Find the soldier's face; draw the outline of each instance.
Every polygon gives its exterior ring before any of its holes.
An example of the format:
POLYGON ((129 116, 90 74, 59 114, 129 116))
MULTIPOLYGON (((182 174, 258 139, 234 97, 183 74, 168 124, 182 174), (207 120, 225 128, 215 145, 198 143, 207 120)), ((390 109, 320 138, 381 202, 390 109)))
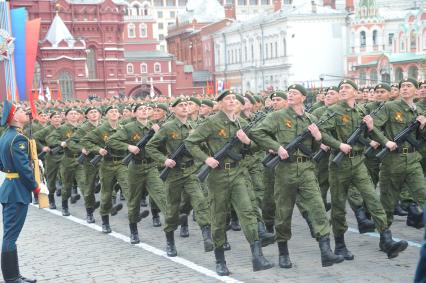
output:
POLYGON ((42 114, 39 114, 38 118, 39 122, 43 124, 47 122, 48 120, 48 115, 44 113, 40 113, 42 114))
POLYGON ((325 98, 324 103, 325 101, 325 105, 329 106, 334 104, 338 102, 340 99, 339 93, 337 91, 333 90, 329 90, 326 95, 325 98))
POLYGON ((352 85, 348 84, 342 84, 339 89, 339 93, 341 97, 342 100, 347 100, 354 99, 357 91, 354 89, 352 85))
POLYGON ((119 118, 120 114, 118 109, 111 109, 107 112, 106 116, 109 121, 117 121, 119 118))
POLYGON ((301 92, 295 89, 290 89, 287 94, 288 105, 291 106, 297 106, 303 104, 303 103, 306 98, 301 92))
POLYGON ((58 126, 61 124, 62 120, 61 116, 59 115, 53 115, 50 120, 51 124, 57 127, 58 126))
POLYGON ((219 104, 220 104, 221 109, 225 112, 230 113, 236 110, 237 105, 238 101, 236 100, 236 96, 233 94, 229 94, 223 98, 219 104))
POLYGON ((385 89, 377 89, 375 92, 375 100, 378 101, 382 102, 383 101, 387 101, 389 96, 389 91, 388 91, 385 89))
POLYGON ((87 113, 87 117, 90 121, 95 122, 99 120, 100 116, 100 114, 98 110, 93 109, 91 110, 87 113))
POLYGON ((188 101, 188 113, 190 114, 197 113, 199 109, 199 107, 196 103, 192 101, 188 101))
POLYGON ((419 96, 420 98, 425 99, 426 97, 426 84, 422 84, 419 88, 418 90, 419 96))
POLYGON ((79 115, 77 111, 72 110, 67 113, 66 118, 69 123, 76 123, 78 121, 79 117, 79 115))
POLYGON ((124 109, 123 112, 123 118, 130 118, 132 116, 132 112, 128 109, 124 109))
POLYGON ((273 97, 272 100, 272 106, 274 110, 279 110, 285 108, 287 108, 288 104, 287 100, 281 97, 273 97))
POLYGON ((200 115, 206 117, 204 116, 208 116, 211 113, 212 109, 212 108, 204 104, 202 104, 200 108, 199 113, 200 115))
POLYGON ((152 118, 154 120, 159 120, 165 117, 165 111, 163 109, 159 108, 155 108, 153 109, 152 118))
POLYGON ((415 95, 417 90, 415 86, 410 82, 405 82, 401 84, 400 91, 401 97, 405 99, 409 99, 414 98, 415 95))
POLYGON ((143 106, 142 106, 138 108, 136 112, 136 117, 139 119, 148 119, 149 115, 148 114, 148 108, 143 106))
POLYGON ((13 119, 14 120, 19 123, 22 124, 24 124, 28 122, 29 121, 29 117, 27 113, 23 108, 19 107, 18 107, 14 114, 13 119))
POLYGON ((395 98, 399 97, 399 88, 395 87, 392 87, 391 89, 390 98, 395 98))
POLYGON ((180 102, 180 103, 176 105, 173 109, 176 116, 180 118, 184 118, 188 116, 189 111, 188 110, 188 103, 186 102, 180 102))
POLYGON ((244 99, 245 102, 244 107, 244 111, 254 111, 254 106, 250 101, 249 99, 245 98, 244 99))

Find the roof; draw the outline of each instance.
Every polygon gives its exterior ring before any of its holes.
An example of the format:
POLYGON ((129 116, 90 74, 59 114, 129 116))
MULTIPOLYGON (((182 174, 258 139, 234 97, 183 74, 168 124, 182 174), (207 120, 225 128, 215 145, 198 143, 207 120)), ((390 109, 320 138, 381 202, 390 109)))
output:
POLYGON ((378 63, 378 61, 373 61, 366 63, 353 66, 359 68, 369 67, 376 66, 378 63))
POLYGON ((52 45, 53 47, 57 47, 60 42, 64 40, 66 42, 67 42, 70 47, 74 45, 75 41, 74 37, 72 35, 59 15, 56 15, 54 18, 52 23, 46 35, 45 40, 49 41, 52 45))
POLYGON ((209 71, 203 70, 199 70, 201 71, 194 71, 192 75, 194 83, 195 82, 204 82, 212 80, 212 75, 209 71))
POLYGON ((389 58, 389 62, 392 63, 404 62, 419 61, 426 60, 426 54, 405 53, 398 53, 396 54, 389 54, 385 55, 389 58))
POLYGON ((156 51, 158 50, 154 51, 125 51, 124 54, 124 58, 127 60, 134 60, 153 59, 168 59, 173 57, 174 56, 170 54, 162 51, 156 51))

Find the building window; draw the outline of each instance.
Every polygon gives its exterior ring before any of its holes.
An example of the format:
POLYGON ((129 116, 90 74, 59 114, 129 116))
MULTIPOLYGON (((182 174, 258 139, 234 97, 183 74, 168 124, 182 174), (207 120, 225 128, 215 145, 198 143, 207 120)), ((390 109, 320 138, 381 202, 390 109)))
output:
POLYGON ((170 7, 174 7, 176 5, 175 0, 167 0, 166 3, 167 6, 170 7))
POLYGON ((286 40, 284 37, 283 42, 283 56, 286 57, 287 55, 287 51, 286 40))
POLYGON ((160 63, 155 63, 154 66, 154 72, 156 73, 160 73, 161 71, 161 67, 160 63))
POLYGON ((363 71, 362 70, 359 74, 360 85, 365 85, 366 83, 366 73, 363 71))
POLYGON ((394 33, 389 33, 388 36, 388 45, 392 45, 393 43, 394 33))
POLYGON ((248 59, 247 50, 247 45, 244 45, 244 60, 246 63, 248 59))
POLYGON ((410 34, 410 48, 412 51, 416 49, 417 34, 416 33, 413 29, 410 34))
POLYGON ((264 5, 270 5, 270 0, 261 0, 261 4, 264 5))
POLYGON ((158 11, 157 14, 158 19, 159 18, 163 18, 163 12, 162 11, 158 11))
POLYGON ((146 63, 143 63, 140 65, 141 73, 147 73, 147 64, 146 63))
POLYGON ((60 72, 59 79, 59 83, 61 90, 63 99, 70 99, 74 97, 73 82, 72 76, 67 72, 60 72))
POLYGON ((247 3, 247 1, 245 0, 238 0, 238 5, 243 6, 245 6, 247 3))
POLYGON ((288 5, 292 4, 292 0, 284 0, 284 4, 288 4, 288 5))
POLYGON ((275 58, 279 57, 278 56, 278 44, 279 43, 275 42, 275 58))
POLYGON ((411 78, 417 79, 418 77, 418 68, 415 66, 410 66, 408 70, 408 77, 411 78))
POLYGON ((164 24, 162 23, 158 23, 158 29, 161 30, 164 28, 164 24))
POLYGON ((143 8, 143 14, 144 16, 148 16, 149 14, 149 12, 148 7, 149 9, 148 5, 145 5, 143 8))
POLYGON ((365 31, 361 31, 360 34, 360 47, 366 47, 366 35, 365 31))
POLYGON ((185 6, 187 2, 187 0, 178 0, 178 5, 181 6, 185 6))
POLYGON ((170 11, 169 16, 170 14, 170 18, 175 18, 176 14, 176 12, 174 11, 170 11))
POLYGON ((254 59, 254 46, 252 42, 251 47, 251 60, 253 63, 254 59))
POLYGON ((273 58, 273 43, 270 43, 270 58, 273 58))
POLYGON ((226 4, 234 4, 234 0, 226 0, 226 4))
POLYGON ((398 82, 402 80, 403 78, 403 72, 402 68, 398 67, 395 71, 395 81, 398 82))
POLYGON ((405 44, 404 39, 402 36, 400 39, 400 52, 404 52, 405 50, 405 44))
POLYGON ((154 6, 160 7, 164 6, 163 0, 154 0, 154 6))
POLYGON ((159 34, 159 40, 164 40, 164 35, 163 34, 159 34))
POLYGON ((250 5, 258 5, 258 0, 251 0, 249 1, 250 5))
POLYGON ((96 79, 96 53, 94 49, 92 48, 91 48, 87 50, 86 55, 87 53, 86 60, 88 76, 89 79, 96 79))
POLYGON ((132 9, 134 10, 134 15, 135 15, 139 16, 140 14, 140 10, 138 5, 134 5, 132 9))
POLYGON ((377 46, 378 44, 378 40, 377 42, 378 36, 378 32, 379 31, 375 30, 374 29, 372 38, 373 42, 373 46, 377 46))
POLYGON ((129 63, 128 65, 127 63, 127 73, 129 74, 133 74, 134 72, 133 64, 129 63))
POLYGON ((140 25, 140 37, 142 38, 146 38, 147 36, 147 28, 146 24, 142 23, 140 25))
POLYGON ((174 24, 174 22, 168 22, 168 26, 170 26, 174 24))
POLYGON ((371 69, 370 76, 370 83, 372 83, 376 84, 378 79, 377 72, 377 70, 373 69, 372 71, 371 69))
POLYGON ((133 23, 129 23, 131 24, 128 24, 128 37, 130 38, 134 38, 136 37, 135 26, 133 23))
POLYGON ((262 45, 263 44, 259 43, 259 60, 262 60, 263 56, 262 51, 262 45))
POLYGON ((268 59, 269 55, 269 50, 267 42, 265 45, 265 58, 268 59))

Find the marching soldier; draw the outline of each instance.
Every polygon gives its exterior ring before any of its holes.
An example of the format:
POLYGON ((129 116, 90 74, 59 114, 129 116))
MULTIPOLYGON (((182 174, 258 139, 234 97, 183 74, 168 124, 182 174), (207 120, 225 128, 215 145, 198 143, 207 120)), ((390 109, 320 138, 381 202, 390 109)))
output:
POLYGON ((140 140, 152 129, 158 131, 159 128, 157 124, 151 124, 148 119, 148 110, 146 106, 142 104, 137 104, 134 108, 134 112, 136 120, 125 125, 114 134, 110 138, 107 142, 107 146, 113 150, 128 151, 135 155, 128 169, 128 173, 129 191, 127 200, 128 210, 128 216, 130 232, 130 238, 131 244, 136 244, 140 242, 138 232, 137 224, 145 215, 140 216, 140 202, 144 191, 147 190, 150 196, 159 207, 160 211, 166 211, 166 201, 163 183, 159 177, 157 168, 153 159, 149 158, 146 153, 145 149, 141 149, 135 145, 140 140))
MULTIPOLYGON (((339 93, 341 97, 341 102, 331 106, 326 114, 334 112, 336 115, 321 126, 323 143, 332 147, 331 160, 340 152, 344 153, 344 157, 339 166, 331 161, 329 167, 330 177, 330 186, 332 203, 331 218, 336 247, 335 254, 341 255, 347 260, 353 260, 354 256, 347 248, 344 239, 344 234, 348 228, 345 215, 346 202, 348 198, 348 191, 351 186, 356 187, 360 193, 368 210, 372 216, 376 227, 380 234, 380 247, 382 251, 386 252, 389 258, 397 257, 400 251, 405 250, 408 245, 406 241, 395 242, 392 238, 383 208, 379 201, 364 162, 363 152, 364 146, 358 143, 351 146, 345 142, 361 123, 365 123, 369 133, 371 134, 373 138, 378 140, 385 146, 393 149, 394 145, 390 142, 386 142, 381 133, 374 127, 372 117, 368 115, 365 116, 361 109, 355 103, 357 90, 357 86, 353 81, 347 80, 343 80, 339 85, 339 93)), ((373 140, 370 146, 377 147, 373 140)), ((377 127, 382 127, 379 123, 377 127)))
POLYGON ((174 238, 174 233, 179 223, 179 208, 181 201, 181 195, 184 192, 190 196, 191 203, 197 216, 196 220, 201 229, 204 243, 204 250, 207 252, 213 250, 213 245, 211 241, 211 231, 207 201, 202 192, 199 183, 194 174, 197 168, 192 157, 188 155, 183 156, 181 160, 177 162, 167 156, 174 153, 193 128, 188 120, 188 98, 179 97, 173 102, 172 106, 175 118, 170 121, 165 123, 148 143, 146 147, 146 151, 151 158, 167 167, 172 168, 166 181, 166 192, 167 204, 165 231, 167 243, 167 255, 173 257, 177 255, 174 238), (161 152, 164 148, 166 152, 161 152))
POLYGON ((271 114, 252 131, 251 135, 256 142, 267 150, 274 150, 283 161, 276 167, 275 190, 276 214, 275 225, 279 254, 279 267, 284 268, 292 268, 292 263, 289 256, 288 243, 291 237, 291 220, 296 198, 303 206, 307 210, 315 232, 315 236, 319 243, 321 254, 322 267, 329 266, 344 261, 342 256, 333 254, 330 247, 330 228, 315 175, 315 167, 310 158, 298 150, 291 157, 284 147, 308 128, 312 136, 302 142, 306 148, 312 150, 319 147, 322 138, 321 133, 315 123, 315 117, 304 111, 304 102, 307 93, 305 88, 297 83, 289 87, 287 95, 289 108, 271 114))
POLYGON ((235 136, 241 141, 241 145, 239 145, 232 150, 236 153, 240 153, 244 147, 250 147, 251 141, 246 134, 241 129, 241 125, 247 124, 244 120, 235 116, 236 96, 229 91, 224 91, 217 99, 221 111, 207 119, 206 122, 200 125, 194 131, 186 140, 185 144, 193 156, 213 169, 207 179, 209 194, 212 225, 212 232, 216 262, 216 271, 218 275, 223 276, 229 275, 229 271, 226 265, 224 253, 224 245, 226 241, 226 224, 228 208, 230 204, 234 207, 241 222, 244 234, 251 247, 253 271, 263 270, 271 268, 273 265, 267 261, 263 255, 258 233, 257 228, 257 221, 247 190, 243 176, 243 169, 238 162, 227 157, 221 162, 213 158, 210 154, 216 152, 231 138, 235 136), (202 148, 202 143, 206 143, 211 152, 207 155, 202 148))

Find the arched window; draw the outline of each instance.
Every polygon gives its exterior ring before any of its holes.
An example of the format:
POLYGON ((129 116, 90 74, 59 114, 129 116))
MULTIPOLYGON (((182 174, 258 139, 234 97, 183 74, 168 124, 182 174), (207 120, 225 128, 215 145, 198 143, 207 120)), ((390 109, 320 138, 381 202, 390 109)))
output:
POLYGON ((365 31, 361 31, 360 34, 360 47, 366 47, 366 33, 365 31))
POLYGON ((131 38, 135 38, 136 36, 135 25, 133 23, 129 23, 128 26, 128 37, 131 38))
POLYGON ((143 16, 148 16, 149 14, 149 6, 147 5, 146 4, 143 8, 143 16))
POLYGON ((140 37, 142 38, 146 38, 147 36, 147 27, 145 23, 141 23, 139 27, 140 27, 140 37))
POLYGON ((92 48, 91 48, 86 51, 87 55, 86 59, 87 69, 87 74, 89 79, 96 79, 96 53, 94 49, 92 48))
POLYGON ((141 73, 147 73, 147 64, 145 63, 141 63, 140 67, 141 71, 141 73))
POLYGON ((161 73, 161 64, 159 63, 155 63, 154 66, 154 72, 157 73, 161 73))
POLYGON ((252 42, 251 44, 251 60, 253 63, 254 59, 254 46, 252 42))
POLYGON ((34 72, 33 82, 32 85, 32 89, 37 90, 38 90, 40 86, 41 74, 41 70, 40 63, 37 61, 35 61, 34 72))
POLYGON ((398 82, 402 80, 403 78, 403 72, 402 68, 398 67, 397 69, 396 67, 395 74, 395 81, 398 82))
POLYGON ((418 78, 418 68, 415 66, 410 66, 408 70, 408 77, 416 79, 418 78))
POLYGON ((416 34, 415 30, 412 30, 410 34, 410 48, 412 51, 416 49, 417 34, 416 34))
POLYGON ((134 69, 133 64, 129 63, 128 65, 127 63, 127 73, 129 74, 133 74, 134 73, 134 69))
POLYGON ((372 38, 373 42, 373 46, 377 46, 378 44, 378 32, 379 31, 375 30, 373 32, 372 38))
POLYGON ((283 56, 286 57, 287 55, 287 47, 286 40, 284 37, 283 42, 283 56))
POLYGON ((378 79, 377 71, 378 70, 374 69, 372 71, 371 69, 370 76, 370 83, 372 83, 376 84, 378 79))
POLYGON ((134 14, 139 16, 140 15, 140 11, 139 4, 138 6, 137 4, 133 6, 134 9, 136 13, 137 14, 134 14))
POLYGON ((59 79, 59 83, 61 90, 62 95, 62 99, 69 99, 74 98, 74 93, 72 76, 67 72, 65 71, 61 72, 60 71, 59 79))

